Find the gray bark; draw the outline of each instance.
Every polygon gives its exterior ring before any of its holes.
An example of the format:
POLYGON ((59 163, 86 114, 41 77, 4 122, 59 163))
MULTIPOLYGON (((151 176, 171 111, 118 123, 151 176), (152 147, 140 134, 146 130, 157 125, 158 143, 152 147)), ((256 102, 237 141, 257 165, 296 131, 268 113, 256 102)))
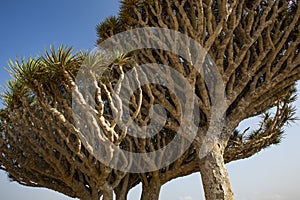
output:
POLYGON ((202 183, 204 188, 205 196, 206 200, 233 200, 234 198, 233 192, 231 186, 229 179, 228 174, 223 158, 223 154, 222 145, 216 144, 213 149, 204 159, 204 163, 200 163, 200 170, 202 179, 202 183))
POLYGON ((161 186, 162 185, 156 182, 150 182, 148 185, 144 184, 143 183, 142 191, 141 200, 158 200, 159 198, 159 197, 161 186))
POLYGON ((106 191, 104 192, 103 193, 103 200, 113 200, 113 191, 106 191))

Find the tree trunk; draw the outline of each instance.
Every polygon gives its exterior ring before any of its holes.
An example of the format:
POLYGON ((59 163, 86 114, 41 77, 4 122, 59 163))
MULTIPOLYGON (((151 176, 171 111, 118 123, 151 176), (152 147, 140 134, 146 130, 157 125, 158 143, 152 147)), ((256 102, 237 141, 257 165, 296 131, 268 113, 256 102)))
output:
POLYGON ((113 191, 112 190, 110 191, 104 191, 103 194, 103 200, 113 200, 113 191))
POLYGON ((83 190, 79 191, 79 196, 78 194, 79 199, 88 200, 100 200, 101 194, 98 193, 98 189, 94 188, 93 187, 91 191, 83 190))
POLYGON ((160 184, 156 182, 150 182, 148 185, 144 184, 143 183, 142 190, 141 200, 157 200, 159 199, 159 195, 161 187, 161 184, 160 184))
POLYGON ((212 150, 204 159, 203 163, 200 164, 200 169, 206 200, 233 200, 234 198, 233 192, 231 186, 229 179, 228 174, 223 158, 223 154, 222 145, 218 144, 216 144, 212 150))
POLYGON ((116 200, 127 200, 128 190, 127 192, 123 193, 125 192, 120 193, 116 193, 116 200))
POLYGON ((130 174, 127 174, 117 187, 115 188, 116 200, 127 200, 127 196, 129 191, 129 182, 130 174))

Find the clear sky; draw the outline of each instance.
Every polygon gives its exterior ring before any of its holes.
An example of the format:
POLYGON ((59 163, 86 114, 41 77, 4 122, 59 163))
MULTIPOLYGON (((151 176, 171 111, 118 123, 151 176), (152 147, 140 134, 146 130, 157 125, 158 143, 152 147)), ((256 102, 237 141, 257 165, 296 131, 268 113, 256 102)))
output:
MULTIPOLYGON (((118 0, 51 0, 2 0, 0 3, 0 85, 4 85, 9 77, 8 73, 4 69, 7 65, 7 61, 12 58, 25 56, 27 58, 42 53, 45 48, 48 49, 51 44, 57 47, 62 44, 73 46, 75 50, 92 49, 95 47, 96 36, 95 25, 108 16, 114 15, 118 12, 119 6, 118 0)), ((251 158, 231 163, 227 165, 235 194, 237 200, 296 200, 300 199, 300 152, 298 148, 300 140, 299 126, 300 122, 298 122, 292 126, 286 129, 286 137, 279 146, 273 146, 265 150, 251 158)), ((9 182, 5 173, 0 170, 0 200, 36 200, 40 199, 47 200, 62 200, 69 199, 68 197, 46 189, 36 189, 20 186, 18 184, 9 182)), ((203 198, 202 188, 200 178, 198 174, 194 174, 187 177, 177 179, 163 186, 160 199, 163 200, 193 200, 203 198)), ((139 199, 140 191, 140 185, 130 192, 129 200, 139 199)), ((256 120, 245 122, 243 126, 256 125, 256 120)), ((300 109, 299 99, 296 103, 297 108, 300 109)), ((296 116, 300 117, 300 112, 298 111, 296 116)), ((299 84, 297 87, 300 90, 299 84)))

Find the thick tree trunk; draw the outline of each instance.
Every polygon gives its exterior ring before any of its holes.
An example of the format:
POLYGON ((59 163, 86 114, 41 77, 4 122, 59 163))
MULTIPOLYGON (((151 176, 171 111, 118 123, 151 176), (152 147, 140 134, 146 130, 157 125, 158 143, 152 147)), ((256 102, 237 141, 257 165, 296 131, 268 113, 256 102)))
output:
POLYGON ((116 193, 116 200, 127 200, 128 191, 125 193, 116 193))
POLYGON ((222 146, 217 144, 216 144, 211 152, 204 158, 205 160, 200 165, 200 169, 206 200, 233 200, 234 198, 233 192, 231 186, 229 179, 228 174, 223 158, 223 153, 222 146))
POLYGON ((88 194, 90 195, 80 195, 79 198, 83 200, 100 200, 100 197, 102 196, 96 196, 92 195, 88 194))
POLYGON ((92 191, 83 190, 79 191, 79 193, 78 197, 83 200, 100 200, 101 195, 102 196, 99 192, 98 194, 98 189, 94 188, 92 188, 92 191))
POLYGON ((129 184, 130 174, 127 174, 123 180, 121 180, 120 185, 115 188, 116 200, 127 200, 127 196, 129 191, 129 184))
POLYGON ((113 200, 113 191, 104 191, 103 194, 103 200, 113 200))
POLYGON ((142 191, 141 200, 157 200, 159 199, 159 195, 161 187, 161 184, 160 184, 156 182, 150 182, 148 185, 144 184, 143 183, 142 191))

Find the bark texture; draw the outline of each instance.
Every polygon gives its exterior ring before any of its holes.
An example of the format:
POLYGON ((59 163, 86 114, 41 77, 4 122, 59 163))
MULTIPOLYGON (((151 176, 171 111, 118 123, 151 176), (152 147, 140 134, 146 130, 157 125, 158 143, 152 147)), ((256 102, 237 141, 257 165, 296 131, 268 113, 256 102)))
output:
POLYGON ((159 198, 160 191, 161 187, 160 183, 153 182, 155 183, 151 183, 147 185, 144 185, 143 183, 142 191, 141 200, 158 200, 159 198))
POLYGON ((212 199, 217 200, 233 200, 234 196, 230 182, 225 164, 224 164, 222 148, 220 145, 215 145, 215 146, 209 155, 207 155, 206 160, 205 158, 203 165, 201 162, 200 167, 200 169, 202 180, 203 185, 206 199, 208 200, 212 199))

